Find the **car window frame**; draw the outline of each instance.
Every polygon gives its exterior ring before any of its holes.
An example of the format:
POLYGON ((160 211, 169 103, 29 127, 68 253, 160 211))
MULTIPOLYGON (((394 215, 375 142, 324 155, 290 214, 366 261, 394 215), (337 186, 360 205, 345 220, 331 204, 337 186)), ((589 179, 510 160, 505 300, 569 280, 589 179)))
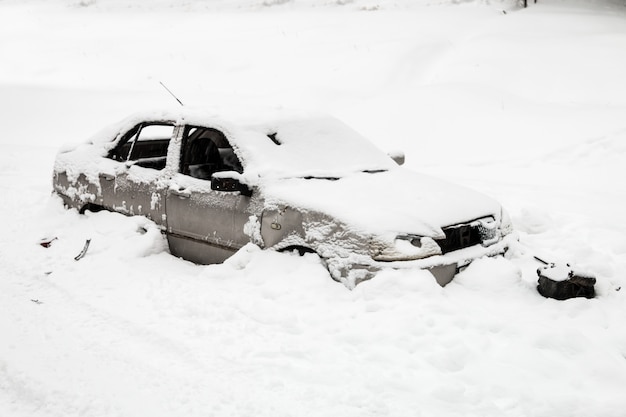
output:
POLYGON ((158 158, 165 158, 166 163, 160 168, 145 166, 142 168, 153 169, 160 171, 164 169, 167 163, 169 152, 171 145, 176 139, 179 125, 175 122, 170 120, 152 120, 148 121, 143 121, 135 125, 122 134, 118 135, 119 139, 113 148, 107 154, 106 158, 120 163, 136 165, 142 167, 141 163, 137 163, 141 158, 132 159, 134 149, 136 144, 141 138, 141 133, 147 126, 167 126, 172 128, 171 136, 167 140, 167 146, 163 155, 159 155, 158 158), (132 141, 126 152, 120 152, 130 141, 132 141))
MULTIPOLYGON (((243 162, 237 153, 232 142, 223 130, 210 126, 194 124, 185 124, 180 126, 181 130, 181 136, 180 157, 178 165, 178 172, 188 177, 204 181, 210 181, 214 173, 223 172, 233 171, 242 174, 245 169, 243 162), (211 131, 218 133, 220 137, 219 140, 222 140, 228 144, 228 147, 221 147, 215 143, 214 138, 205 138, 212 141, 218 153, 220 149, 230 149, 237 163, 233 169, 218 169, 212 172, 205 178, 193 175, 187 167, 194 164, 188 164, 189 160, 189 138, 197 132, 188 133, 194 129, 199 129, 211 131)), ((219 155, 223 164, 226 165, 223 161, 223 156, 219 155)), ((203 139, 195 137, 194 140, 198 140, 203 139)))

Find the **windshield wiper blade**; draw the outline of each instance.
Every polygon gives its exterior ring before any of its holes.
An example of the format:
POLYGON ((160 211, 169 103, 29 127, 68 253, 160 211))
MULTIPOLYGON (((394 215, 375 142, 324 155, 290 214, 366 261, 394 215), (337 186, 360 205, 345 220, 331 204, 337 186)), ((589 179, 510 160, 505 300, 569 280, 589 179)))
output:
POLYGON ((316 176, 306 176, 301 178, 308 180, 315 179, 324 180, 335 181, 341 179, 338 177, 334 177, 316 176))

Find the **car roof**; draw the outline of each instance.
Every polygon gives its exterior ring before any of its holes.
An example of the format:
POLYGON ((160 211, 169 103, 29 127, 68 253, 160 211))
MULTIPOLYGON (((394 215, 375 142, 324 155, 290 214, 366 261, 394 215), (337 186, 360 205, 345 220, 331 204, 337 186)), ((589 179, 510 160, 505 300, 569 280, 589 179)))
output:
MULTIPOLYGON (((225 134, 242 162, 246 172, 265 177, 341 177, 347 174, 362 171, 388 170, 397 167, 395 163, 385 154, 368 140, 342 122, 328 115, 317 113, 288 111, 271 109, 240 109, 236 112, 202 108, 176 108, 136 113, 118 124, 116 130, 120 133, 141 122, 148 121, 168 121, 182 125, 190 125, 216 128, 225 134)), ((109 142, 112 135, 108 135, 109 142)))

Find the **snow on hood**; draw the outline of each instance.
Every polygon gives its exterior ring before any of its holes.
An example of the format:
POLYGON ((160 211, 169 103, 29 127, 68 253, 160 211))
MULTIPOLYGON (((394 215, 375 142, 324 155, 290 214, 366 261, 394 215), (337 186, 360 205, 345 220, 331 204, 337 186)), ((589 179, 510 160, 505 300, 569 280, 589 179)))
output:
POLYGON ((398 167, 386 172, 353 174, 336 180, 295 178, 270 181, 262 185, 262 191, 268 203, 290 205, 298 208, 316 210, 332 216, 363 231, 377 234, 390 233, 410 233, 424 236, 441 237, 441 228, 489 216, 499 219, 501 207, 498 202, 475 191, 398 167))

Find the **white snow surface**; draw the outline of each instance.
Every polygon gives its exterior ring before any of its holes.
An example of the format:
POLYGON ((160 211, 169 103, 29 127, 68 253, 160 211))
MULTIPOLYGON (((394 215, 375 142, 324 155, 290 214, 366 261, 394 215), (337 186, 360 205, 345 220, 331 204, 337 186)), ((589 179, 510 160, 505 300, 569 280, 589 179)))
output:
POLYGON ((538 0, 523 11, 511 1, 241 1, 0 0, 0 121, 0 190, 4 227, 0 240, 0 416, 562 416, 624 416, 626 376, 626 224, 624 217, 626 164, 626 7, 619 1, 538 0), (424 271, 387 271, 351 290, 331 280, 315 255, 301 257, 264 251, 249 245, 222 265, 200 266, 174 258, 156 227, 146 219, 102 212, 83 216, 63 209, 50 184, 55 154, 66 142, 80 142, 108 124, 138 110, 176 103, 158 84, 160 79, 187 105, 221 104, 303 108, 334 114, 385 150, 404 149, 408 168, 473 188, 500 201, 508 210, 521 239, 506 258, 478 259, 443 289, 424 271), (597 298, 560 301, 542 298, 536 291, 538 262, 532 256, 595 273, 597 298), (87 238, 92 240, 85 258, 75 261, 87 238), (55 238, 47 249, 38 243, 55 238))

